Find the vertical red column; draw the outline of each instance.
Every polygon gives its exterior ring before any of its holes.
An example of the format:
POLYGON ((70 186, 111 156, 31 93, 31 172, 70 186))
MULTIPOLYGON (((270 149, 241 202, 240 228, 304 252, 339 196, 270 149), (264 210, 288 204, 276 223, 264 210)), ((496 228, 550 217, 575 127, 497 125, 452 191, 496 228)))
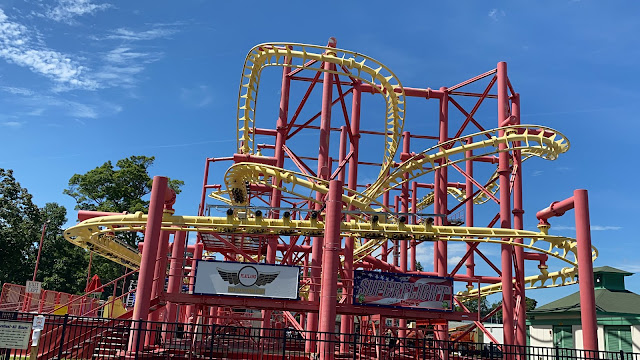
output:
MULTIPOLYGON (((152 298, 158 297, 163 290, 164 292, 164 286, 166 275, 166 266, 168 250, 168 245, 170 236, 170 232, 166 231, 161 231, 160 236, 160 242, 156 257, 156 263, 154 275, 154 280, 152 288, 152 298)), ((151 313, 148 318, 149 321, 159 321, 160 311, 157 310, 151 313)))
MULTIPOLYGON (((411 213, 416 214, 417 212, 417 182, 413 180, 412 184, 411 197, 411 213)), ((417 262, 416 253, 416 243, 415 239, 412 239, 410 245, 411 243, 411 250, 410 271, 416 271, 417 262)), ((412 217, 412 224, 417 224, 417 218, 414 214, 412 217)))
MULTIPOLYGON (((465 183, 465 190, 466 198, 468 199, 465 205, 465 218, 467 227, 474 227, 474 201, 473 203, 474 186, 471 180, 473 176, 473 159, 472 161, 473 153, 472 149, 465 151, 465 156, 468 160, 465 161, 465 171, 468 176, 465 183)), ((474 269, 475 265, 474 260, 474 253, 472 252, 467 258, 466 262, 467 274, 470 277, 474 277, 474 269)), ((473 243, 469 242, 466 247, 468 252, 469 251, 473 243)), ((472 144, 472 138, 466 139, 466 144, 472 144)))
MULTIPOLYGON (((438 186, 434 190, 439 194, 438 203, 439 201, 438 213, 444 215, 445 217, 440 218, 440 225, 448 225, 446 216, 448 215, 448 170, 446 166, 440 169, 439 173, 438 186)), ((448 135, 448 94, 446 86, 439 89, 443 92, 443 96, 440 102, 439 125, 439 143, 443 143, 449 140, 448 135)), ((438 241, 433 245, 438 247, 438 259, 437 272, 438 276, 444 277, 448 275, 448 269, 447 265, 448 255, 447 242, 443 241, 438 241)), ((448 340, 448 325, 436 325, 436 335, 438 340, 448 340)), ((443 163, 448 160, 442 159, 443 163)))
MULTIPOLYGON (((321 114, 320 134, 319 141, 318 168, 317 173, 318 177, 327 180, 330 176, 329 149, 332 98, 333 82, 333 75, 329 71, 335 71, 335 65, 329 62, 324 62, 323 66, 326 71, 323 78, 323 92, 321 114)), ((318 301, 320 289, 322 258, 322 246, 323 238, 319 237, 314 237, 312 247, 311 275, 312 279, 312 284, 309 297, 310 301, 318 301)), ((318 327, 318 315, 314 313, 309 313, 307 321, 307 330, 312 331, 317 331, 318 327)), ((312 341, 308 341, 305 349, 309 352, 314 352, 315 345, 312 341)), ((335 38, 330 38, 328 46, 335 47, 336 43, 335 38)), ((323 195, 317 192, 315 200, 322 201, 323 195)), ((316 204, 316 210, 320 210, 321 204, 316 204)))
MULTIPOLYGON (((407 222, 409 218, 408 214, 409 212, 409 182, 407 181, 409 174, 404 175, 405 180, 401 188, 401 212, 405 214, 404 217, 407 222)), ((406 273, 408 270, 408 240, 404 239, 399 240, 400 246, 400 267, 402 272, 406 273)), ((410 132, 406 131, 403 134, 403 149, 401 155, 401 160, 404 161, 410 157, 410 132)), ((399 319, 399 325, 400 329, 397 336, 401 339, 406 338, 406 333, 407 319, 399 319)))
POLYGON ((150 198, 149 211, 145 231, 144 243, 136 292, 136 300, 132 316, 133 323, 132 324, 128 346, 128 352, 137 352, 140 341, 144 341, 144 336, 139 332, 146 328, 139 321, 146 320, 149 314, 152 286, 155 269, 155 265, 162 222, 165 194, 167 191, 168 178, 159 176, 154 176, 150 198))
MULTIPOLYGON (((513 250, 515 254, 515 276, 516 280, 515 285, 516 295, 520 297, 520 301, 516 310, 518 315, 516 320, 515 341, 516 345, 526 346, 526 316, 525 285, 524 281, 525 275, 524 247, 516 246, 513 250)), ((515 176, 513 186, 513 225, 514 229, 523 230, 523 202, 522 183, 523 179, 522 174, 521 150, 515 150, 513 164, 515 168, 515 176)), ((520 124, 520 103, 519 94, 514 94, 512 103, 511 115, 515 117, 515 124, 520 124)), ((519 238, 514 240, 517 243, 523 243, 523 239, 519 238)), ((516 142, 514 146, 519 147, 521 142, 516 142)))
MULTIPOLYGON (((381 260, 385 262, 388 262, 388 247, 389 241, 390 240, 386 239, 383 244, 382 247, 381 260)), ((390 204, 389 203, 390 199, 390 195, 388 190, 383 193, 383 206, 388 209, 389 209, 390 204)))
MULTIPOLYGON (((504 344, 510 345, 514 345, 514 308, 512 268, 512 246, 503 244, 501 247, 501 265, 502 276, 501 276, 503 304, 503 322, 504 344)), ((511 228, 510 172, 510 155, 507 150, 507 144, 501 143, 499 146, 499 162, 498 167, 500 191, 500 220, 501 228, 511 228)), ((504 61, 497 64, 498 106, 498 124, 501 124, 509 115, 509 104, 507 80, 507 65, 504 61)), ((504 130, 499 130, 499 137, 504 135, 504 130)))
MULTIPOLYGON (((191 268, 189 275, 189 284, 190 292, 193 293, 195 286, 195 278, 197 263, 198 260, 202 259, 202 256, 204 248, 204 244, 199 242, 195 244, 194 249, 191 268)), ((189 324, 195 323, 197 314, 197 308, 193 305, 188 305, 186 312, 187 319, 189 324)))
POLYGON ((338 255, 340 248, 340 229, 342 213, 342 182, 338 180, 332 180, 330 184, 328 197, 326 204, 324 243, 322 274, 321 295, 319 312, 320 322, 319 331, 322 333, 320 338, 321 342, 319 347, 320 359, 334 360, 334 343, 333 334, 326 333, 335 333, 335 322, 336 316, 337 294, 338 255))
MULTIPOLYGON (((187 233, 184 231, 176 231, 173 243, 171 260, 170 264, 169 279, 167 291, 169 293, 180 293, 184 275, 183 263, 184 259, 184 251, 187 233)), ((177 304, 169 303, 167 306, 167 317, 166 321, 171 322, 176 322, 177 304)))
MULTIPOLYGON (((595 301, 592 256, 592 251, 590 229, 590 220, 587 190, 582 189, 574 190, 574 200, 578 269, 582 331, 583 337, 583 350, 594 351, 598 351, 597 332, 597 322, 595 301)), ((587 358, 596 358, 596 353, 587 354, 587 358)))
MULTIPOLYGON (((351 156, 349 160, 348 172, 348 187, 355 190, 357 187, 357 179, 359 152, 360 128, 360 109, 361 97, 360 84, 356 82, 353 86, 351 120, 350 124, 351 136, 350 148, 351 156)), ((345 286, 346 295, 346 299, 345 303, 352 304, 353 300, 353 274, 354 266, 353 262, 354 238, 348 236, 345 240, 345 245, 343 253, 345 258, 344 265, 344 271, 348 280, 346 288, 345 286)), ((341 315, 342 352, 346 353, 348 349, 348 335, 354 333, 354 317, 351 315, 341 315)), ((351 216, 347 215, 346 221, 350 221, 351 216)))
MULTIPOLYGON (((274 156, 276 159, 276 166, 280 168, 284 168, 284 150, 287 134, 288 111, 291 79, 288 75, 290 68, 286 66, 283 68, 280 105, 279 115, 276 126, 276 134, 274 156)), ((266 263, 275 263, 277 250, 278 238, 274 236, 269 238, 267 245, 266 263)), ((281 190, 273 188, 270 204, 271 208, 279 208, 281 201, 281 190)), ((271 311, 263 309, 262 313, 263 321, 262 325, 263 329, 271 327, 271 311)), ((272 209, 272 218, 279 218, 279 211, 272 209)), ((284 61, 288 64, 291 64, 292 59, 288 58, 284 61)), ((277 181, 274 177, 272 181, 277 181)))

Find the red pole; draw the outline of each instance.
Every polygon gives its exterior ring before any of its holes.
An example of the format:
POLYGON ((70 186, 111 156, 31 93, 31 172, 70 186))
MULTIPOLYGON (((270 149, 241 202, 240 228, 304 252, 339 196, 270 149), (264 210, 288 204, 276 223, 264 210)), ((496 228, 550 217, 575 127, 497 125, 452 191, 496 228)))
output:
MULTIPOLYGON (((357 185, 357 171, 359 154, 360 124, 360 111, 361 93, 359 87, 359 82, 353 85, 352 100, 352 106, 350 127, 352 135, 350 145, 351 158, 349 159, 348 172, 348 189, 356 189, 357 185)), ((344 257, 344 271, 348 280, 347 285, 344 290, 346 295, 346 304, 352 304, 353 288, 353 274, 354 266, 353 262, 354 240, 352 237, 345 238, 344 257)), ((354 319, 352 315, 341 315, 342 353, 347 352, 348 346, 348 334, 353 334, 354 330, 354 319)), ((351 219, 351 215, 347 215, 347 222, 351 219)))
MULTIPOLYGON (((400 263, 401 271, 405 274, 408 270, 408 240, 400 240, 400 263)), ((401 212, 407 214, 409 211, 409 183, 406 181, 402 184, 401 191, 401 212)), ((410 157, 410 132, 406 131, 403 134, 403 149, 401 155, 401 159, 404 161, 410 157)), ((406 338, 406 333, 407 319, 399 319, 399 326, 398 337, 402 339, 406 338)), ((408 215, 403 215, 408 223, 408 215)), ((408 180, 408 172, 405 176, 405 180, 408 180)))
MULTIPOLYGON (((473 157, 473 151, 468 149, 465 153, 465 157, 468 159, 465 163, 465 172, 470 176, 466 178, 465 187, 466 198, 469 199, 465 205, 465 218, 467 227, 474 227, 474 205, 473 200, 468 198, 473 197, 474 191, 474 186, 471 180, 473 176, 473 160, 470 159, 473 157)), ((466 260, 467 275, 473 278, 475 265, 474 260, 474 253, 471 253, 466 260)), ((467 137, 466 144, 472 144, 472 139, 467 137)), ((469 251, 473 243, 467 243, 467 251, 469 251)))
MULTIPOLYGON (((184 274, 183 263, 185 242, 187 233, 183 231, 176 231, 173 242, 168 284, 167 293, 180 293, 181 286, 183 281, 184 274)), ((171 323, 173 323, 177 321, 176 317, 178 304, 173 303, 167 303, 167 315, 165 321, 171 323)), ((170 339, 171 331, 167 332, 170 339)))
MULTIPOLYGON (((192 264, 191 269, 189 275, 189 284, 190 292, 193 293, 195 285, 195 279, 196 267, 197 261, 201 259, 204 247, 204 243, 196 243, 195 248, 193 253, 192 264)), ((186 312, 186 316, 189 324, 194 324, 197 310, 193 304, 187 306, 186 312), (194 309, 196 310, 194 313, 194 309)))
MULTIPOLYGON (((591 239, 590 230, 590 220, 587 190, 582 189, 574 190, 575 221, 576 231, 578 270, 580 297, 581 318, 584 350, 593 351, 598 351, 597 332, 597 324, 595 300, 593 272, 591 239)), ((596 354, 591 353, 588 357, 594 359, 596 354)))
MULTIPOLYGON (((332 91, 333 89, 333 75, 329 71, 335 70, 335 65, 326 61, 323 66, 326 71, 323 78, 323 92, 321 114, 321 120, 319 142, 318 167, 317 172, 318 177, 326 180, 330 178, 329 148, 331 117, 332 91)), ((310 290, 309 297, 309 301, 318 301, 320 293, 320 285, 319 287, 323 255, 322 254, 323 250, 322 246, 323 238, 319 237, 314 237, 312 247, 311 276, 313 283, 310 290)), ((317 331, 318 327, 318 314, 309 313, 307 323, 307 330, 312 331, 317 331)), ((314 352, 315 347, 315 343, 311 341, 306 344, 307 352, 314 352)), ((330 38, 328 46, 335 47, 336 43, 335 38, 330 38)), ((322 201, 323 195, 317 192, 315 200, 322 201)), ((315 209, 320 211, 321 205, 316 204, 315 209)))
POLYGON ((145 327, 138 321, 143 321, 148 318, 155 265, 162 222, 165 194, 168 190, 167 186, 168 182, 168 178, 159 176, 154 176, 153 181, 144 240, 145 245, 142 252, 139 275, 136 292, 136 300, 132 317, 132 323, 128 347, 128 352, 137 352, 140 338, 139 333, 145 327))
POLYGON ((326 202, 325 229, 325 241, 323 255, 322 280, 319 314, 320 322, 319 330, 321 333, 321 342, 319 346, 320 359, 330 360, 334 359, 334 343, 333 334, 328 333, 335 333, 335 327, 337 296, 338 252, 339 253, 341 240, 340 235, 340 229, 342 214, 342 182, 338 180, 331 180, 330 184, 328 198, 326 202))
MULTIPOLYGON (((438 189, 439 197, 439 206, 438 213, 446 216, 440 219, 440 225, 448 225, 446 215, 448 215, 448 169, 446 166, 441 168, 437 176, 439 176, 439 185, 438 189)), ((449 140, 448 135, 448 113, 449 95, 446 87, 439 88, 443 92, 443 96, 440 101, 439 126, 439 144, 449 140)), ((448 275, 447 261, 448 257, 448 244, 444 241, 437 241, 433 246, 438 248, 438 261, 437 272, 438 276, 443 277, 448 275)), ((448 340, 448 324, 436 326, 436 335, 438 340, 448 340)))
MULTIPOLYGON (((514 345, 514 325, 513 312, 514 308, 512 266, 512 247, 504 244, 501 247, 501 254, 502 274, 503 320, 504 344, 510 345, 514 345)), ((507 145, 501 142, 498 149, 504 151, 499 153, 499 163, 498 167, 500 191, 500 218, 501 228, 511 228, 510 174, 510 154, 506 151, 507 145)), ((507 64, 504 62, 499 62, 497 69, 498 97, 498 124, 505 120, 509 114, 509 103, 507 81, 507 64)), ((504 136, 504 130, 500 130, 499 136, 504 136)))
MULTIPOLYGON (((417 262, 416 255, 416 243, 415 239, 411 239, 411 256, 410 267, 411 271, 416 271, 417 262)), ((411 206, 413 214, 417 214, 417 182, 413 181, 412 185, 411 206)), ((417 217, 414 215, 412 218, 412 224, 417 224, 417 217)))
MULTIPOLYGON (((160 236, 160 243, 157 250, 155 267, 154 276, 154 280, 152 288, 152 298, 159 297, 160 293, 164 291, 164 287, 166 275, 166 265, 170 232, 166 231, 161 231, 160 236)), ((155 311, 154 313, 150 314, 149 321, 158 321, 159 312, 155 311)))
MULTIPOLYGON (((290 87, 291 79, 288 75, 290 68, 285 66, 282 73, 281 94, 279 115, 276 126, 276 135, 274 153, 276 160, 276 166, 280 168, 284 167, 284 148, 287 135, 288 110, 289 104, 290 87)), ((278 237, 269 237, 267 244, 266 263, 272 264, 275 263, 277 250, 278 241, 278 237)), ((279 208, 281 204, 281 191, 278 189, 273 189, 270 204, 272 208, 279 208)), ((271 311, 263 309, 262 314, 263 319, 262 324, 263 329, 272 327, 271 326, 271 311)), ((279 211, 273 209, 272 214, 272 218, 279 218, 279 211)), ((291 64, 292 58, 288 58, 284 61, 288 64, 291 64)), ((262 335, 266 335, 262 329, 262 335)), ((277 181, 274 177, 273 181, 277 181)))
MULTIPOLYGON (((520 302, 518 306, 515 336, 516 345, 526 346, 526 308, 525 285, 524 280, 525 276, 524 265, 525 267, 524 248, 519 246, 514 248, 516 263, 516 271, 515 273, 516 281, 515 285, 516 289, 516 295, 520 297, 520 302)), ((522 177, 522 165, 521 150, 515 150, 513 166, 516 170, 513 189, 513 220, 514 229, 523 230, 523 219, 524 212, 523 208, 522 177)), ((515 123, 520 125, 520 103, 519 94, 515 94, 513 98, 511 113, 515 118, 515 123)), ((523 243, 523 239, 519 238, 514 240, 517 243, 523 243)), ((515 147, 520 146, 520 142, 516 142, 515 147)))
POLYGON ((47 226, 47 225, 49 221, 48 219, 43 225, 42 232, 40 240, 39 245, 36 262, 32 281, 36 281, 36 277, 40 259, 41 258, 41 254, 42 246, 47 226))

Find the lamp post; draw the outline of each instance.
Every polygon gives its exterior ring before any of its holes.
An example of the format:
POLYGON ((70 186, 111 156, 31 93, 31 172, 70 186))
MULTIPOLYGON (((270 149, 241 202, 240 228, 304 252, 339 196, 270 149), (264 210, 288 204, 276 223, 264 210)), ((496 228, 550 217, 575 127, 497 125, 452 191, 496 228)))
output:
POLYGON ((41 253, 43 242, 44 237, 49 220, 47 220, 43 225, 42 233, 41 236, 39 244, 38 252, 32 281, 36 281, 36 277, 38 269, 39 261, 40 261, 41 253))

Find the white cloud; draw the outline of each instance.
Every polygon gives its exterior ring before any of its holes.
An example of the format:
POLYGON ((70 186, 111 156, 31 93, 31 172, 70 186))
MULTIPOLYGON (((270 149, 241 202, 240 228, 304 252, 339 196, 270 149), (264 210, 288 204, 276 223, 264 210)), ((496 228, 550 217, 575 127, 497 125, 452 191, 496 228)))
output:
POLYGON ((198 108, 204 107, 212 103, 214 98, 208 86, 202 85, 192 88, 182 88, 180 92, 180 98, 183 103, 189 107, 193 107, 198 108))
POLYGON ((620 264, 613 266, 613 267, 621 269, 629 272, 636 273, 640 273, 640 264, 620 264))
POLYGON ((606 226, 596 225, 592 225, 591 228, 592 231, 612 231, 621 230, 622 228, 623 227, 617 226, 606 226))
POLYGON ((74 61, 68 56, 59 52, 46 48, 33 39, 32 33, 23 25, 10 21, 2 9, 0 9, 0 56, 9 62, 19 66, 28 68, 32 71, 47 77, 55 81, 58 86, 65 88, 72 88, 95 89, 98 85, 96 82, 88 78, 86 74, 88 69, 74 61))
MULTIPOLYGON (((590 227, 591 231, 615 231, 623 229, 621 228, 623 227, 617 226, 611 226, 595 225, 591 225, 590 227)), ((576 230, 575 226, 562 226, 564 225, 554 226, 552 224, 551 229, 554 230, 569 230, 574 231, 576 230)))
POLYGON ((0 87, 1 90, 12 94, 19 95, 30 96, 34 94, 33 91, 24 88, 5 86, 1 86, 3 87, 0 87))
POLYGON ((159 38, 164 38, 174 34, 178 31, 177 30, 164 27, 154 27, 153 29, 142 31, 135 31, 124 28, 119 28, 113 31, 110 35, 106 36, 106 39, 112 39, 132 41, 140 41, 151 40, 159 38))
POLYGON ((2 126, 13 128, 19 128, 23 126, 24 122, 10 121, 6 122, 0 123, 2 126))
POLYGON ((545 172, 541 170, 537 170, 533 172, 532 175, 532 176, 536 177, 534 176, 539 176, 543 174, 545 172))
POLYGON ((447 263, 450 265, 457 265, 462 258, 461 256, 449 256, 447 263))
POLYGON ((45 116, 56 115, 77 119, 94 119, 106 116, 114 115, 122 111, 122 106, 93 97, 84 96, 82 102, 64 98, 56 94, 50 95, 35 94, 32 96, 21 98, 11 99, 12 102, 23 109, 16 114, 21 117, 28 116, 45 116))
POLYGON ((95 4, 90 1, 92 0, 58 0, 57 4, 54 8, 50 8, 45 12, 44 16, 52 20, 69 24, 73 24, 75 17, 86 15, 91 15, 99 11, 103 11, 113 6, 109 4, 95 4))
POLYGON ((144 71, 145 65, 159 60, 163 54, 156 52, 138 52, 129 47, 118 47, 105 54, 104 57, 105 62, 98 71, 94 74, 94 78, 103 86, 116 87, 120 86, 129 88, 134 86, 137 80, 137 75, 144 71))
POLYGON ((488 16, 494 21, 498 21, 499 19, 499 17, 503 17, 507 14, 502 10, 494 8, 489 11, 488 16))

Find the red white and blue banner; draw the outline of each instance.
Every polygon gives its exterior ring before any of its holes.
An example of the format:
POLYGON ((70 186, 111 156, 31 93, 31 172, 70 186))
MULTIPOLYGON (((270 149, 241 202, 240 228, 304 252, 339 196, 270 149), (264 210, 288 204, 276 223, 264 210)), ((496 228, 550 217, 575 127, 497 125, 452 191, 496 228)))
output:
POLYGON ((359 305, 378 306, 445 311, 451 311, 453 299, 453 279, 449 278, 418 275, 412 275, 374 271, 354 270, 354 304, 359 305))
POLYGON ((225 295, 290 299, 298 299, 300 267, 295 266, 217 261, 198 260, 195 277, 194 294, 205 295, 225 295))

